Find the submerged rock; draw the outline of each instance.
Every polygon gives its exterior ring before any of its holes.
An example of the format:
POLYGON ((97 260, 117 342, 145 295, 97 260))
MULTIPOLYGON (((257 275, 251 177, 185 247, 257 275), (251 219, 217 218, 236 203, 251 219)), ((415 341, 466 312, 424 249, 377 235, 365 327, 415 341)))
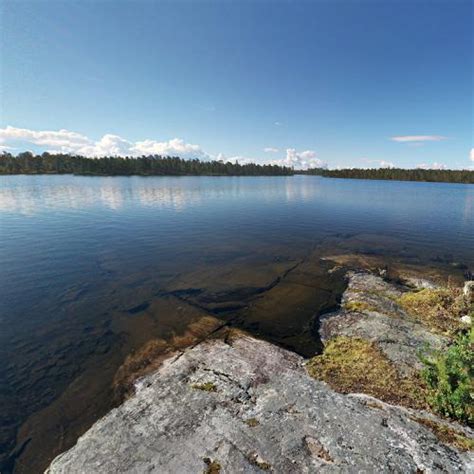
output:
POLYGON ((55 459, 48 470, 48 474, 140 472, 170 473, 237 472, 406 472, 472 472, 474 461, 472 455, 443 444, 426 425, 416 420, 420 417, 429 417, 431 423, 446 423, 422 412, 389 405, 367 396, 344 395, 335 392, 324 383, 311 378, 304 369, 305 358, 269 343, 232 331, 222 338, 205 341, 170 358, 155 372, 142 378, 136 385, 136 392, 127 401, 100 420, 80 438, 74 447, 55 459))

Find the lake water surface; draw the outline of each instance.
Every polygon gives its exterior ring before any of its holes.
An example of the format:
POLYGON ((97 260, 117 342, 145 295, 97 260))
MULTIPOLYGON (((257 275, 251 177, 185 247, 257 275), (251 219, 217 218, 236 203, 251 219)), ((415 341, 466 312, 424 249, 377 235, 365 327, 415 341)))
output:
POLYGON ((474 270, 474 185, 330 179, 307 176, 279 177, 98 177, 22 176, 0 176, 0 407, 0 459, 4 464, 3 471, 32 472, 47 465, 52 455, 70 446, 78 435, 109 407, 115 395, 110 387, 116 371, 130 352, 136 351, 151 338, 169 339, 185 333, 186 328, 205 313, 229 321, 307 355, 319 350, 308 323, 312 313, 331 309, 341 289, 327 277, 318 249, 324 248, 327 254, 343 252, 385 256, 419 265, 438 265, 465 271, 474 270))

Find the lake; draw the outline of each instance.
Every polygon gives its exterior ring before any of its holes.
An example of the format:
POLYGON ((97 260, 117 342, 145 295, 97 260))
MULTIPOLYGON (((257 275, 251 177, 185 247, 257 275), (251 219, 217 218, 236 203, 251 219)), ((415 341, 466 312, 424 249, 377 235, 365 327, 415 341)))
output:
POLYGON ((212 319, 235 325, 308 356, 321 349, 310 324, 314 315, 334 308, 343 289, 342 275, 336 271, 328 275, 329 263, 320 257, 360 255, 367 259, 383 259, 394 264, 404 262, 415 267, 437 267, 455 276, 474 270, 474 185, 330 179, 313 176, 267 177, 118 177, 34 176, 0 176, 0 354, 3 362, 0 368, 0 448, 3 471, 31 472, 46 466, 53 455, 70 446, 91 423, 119 401, 120 369, 129 354, 137 354, 149 340, 172 341, 176 347, 212 330, 212 319))

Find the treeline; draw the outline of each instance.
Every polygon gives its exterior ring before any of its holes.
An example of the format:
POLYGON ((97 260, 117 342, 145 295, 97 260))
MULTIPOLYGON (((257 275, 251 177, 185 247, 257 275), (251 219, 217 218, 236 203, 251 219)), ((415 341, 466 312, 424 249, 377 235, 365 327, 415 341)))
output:
POLYGON ((118 175, 140 175, 144 176, 161 175, 256 176, 271 176, 301 174, 340 178, 384 180, 419 181, 432 182, 474 183, 474 171, 466 170, 437 170, 415 169, 386 168, 362 169, 358 168, 335 170, 318 168, 306 170, 296 170, 286 167, 264 164, 243 164, 218 161, 201 161, 197 159, 187 160, 177 157, 165 157, 157 155, 137 157, 116 157, 88 158, 76 155, 43 153, 39 155, 35 155, 30 152, 24 152, 15 156, 4 151, 0 156, 0 174, 67 174, 109 176, 118 175))
POLYGON ((234 176, 291 175, 295 173, 291 168, 272 165, 242 164, 219 161, 201 161, 196 159, 186 160, 176 157, 165 157, 156 155, 137 157, 105 157, 97 159, 65 154, 56 154, 44 153, 40 155, 35 155, 29 152, 20 153, 16 156, 4 152, 0 157, 0 174, 66 174, 89 175, 140 175, 144 176, 159 175, 201 175, 234 176))
POLYGON ((421 169, 382 168, 374 169, 361 169, 357 168, 336 170, 321 169, 317 168, 304 171, 298 171, 298 174, 304 174, 338 178, 385 180, 418 181, 431 182, 468 183, 474 184, 474 171, 466 170, 443 170, 421 169))

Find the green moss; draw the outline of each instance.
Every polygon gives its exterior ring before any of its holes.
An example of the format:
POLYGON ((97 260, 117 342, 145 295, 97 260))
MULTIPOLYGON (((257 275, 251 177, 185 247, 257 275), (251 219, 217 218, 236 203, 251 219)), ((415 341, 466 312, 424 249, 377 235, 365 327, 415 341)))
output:
POLYGON ((214 383, 210 382, 206 382, 204 383, 198 384, 194 384, 193 383, 192 388, 208 392, 215 392, 217 391, 217 387, 214 383))
POLYGON ((431 330, 441 334, 451 336, 457 332, 462 326, 460 319, 462 316, 468 314, 472 310, 464 299, 461 288, 447 288, 425 289, 418 291, 405 293, 396 301, 404 310, 431 330))
POLYGON ((474 440, 467 437, 455 430, 447 426, 437 422, 430 420, 422 418, 414 418, 415 421, 425 426, 431 430, 442 443, 450 445, 456 448, 461 451, 474 451, 474 440))
POLYGON ((250 418, 244 421, 249 427, 255 427, 259 425, 260 424, 258 420, 255 418, 250 418))
POLYGON ((203 474, 219 474, 221 470, 221 466, 219 462, 216 460, 212 460, 209 458, 203 458, 204 463, 208 466, 206 468, 203 472, 203 474))
POLYGON ((362 339, 339 336, 327 342, 323 354, 312 358, 307 364, 308 373, 314 378, 325 381, 334 389, 343 393, 366 393, 389 403, 399 404, 416 408, 425 407, 423 383, 417 378, 410 378, 402 377, 388 359, 375 344, 362 339))
POLYGON ((376 307, 372 305, 370 305, 366 302, 362 301, 350 301, 346 303, 345 302, 344 308, 348 311, 358 312, 371 311, 377 311, 376 307))

